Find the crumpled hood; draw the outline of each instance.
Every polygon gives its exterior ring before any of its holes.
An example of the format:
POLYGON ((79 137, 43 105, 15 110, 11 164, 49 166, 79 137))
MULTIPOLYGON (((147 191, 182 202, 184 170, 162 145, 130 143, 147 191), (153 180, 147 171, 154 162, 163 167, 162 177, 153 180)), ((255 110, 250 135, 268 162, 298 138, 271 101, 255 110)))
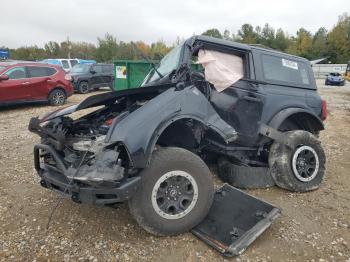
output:
POLYGON ((46 114, 41 118, 41 122, 49 121, 50 120, 61 116, 68 115, 72 113, 83 109, 100 106, 104 105, 106 106, 114 104, 116 100, 126 96, 138 95, 149 94, 155 93, 156 95, 169 88, 169 86, 160 86, 158 87, 152 87, 138 88, 126 90, 117 91, 109 92, 88 97, 84 100, 78 104, 70 106, 60 109, 54 111, 46 114))

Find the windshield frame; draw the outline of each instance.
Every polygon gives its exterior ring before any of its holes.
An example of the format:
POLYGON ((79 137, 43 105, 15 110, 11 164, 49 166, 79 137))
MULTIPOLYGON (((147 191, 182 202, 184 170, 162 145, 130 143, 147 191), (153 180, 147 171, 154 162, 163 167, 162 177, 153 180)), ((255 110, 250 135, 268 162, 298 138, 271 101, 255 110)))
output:
POLYGON ((142 86, 146 86, 150 84, 150 83, 154 83, 167 78, 174 70, 178 69, 181 64, 182 60, 183 62, 185 42, 182 43, 175 47, 162 58, 156 67, 159 72, 164 76, 162 77, 159 76, 154 68, 152 68, 146 76, 141 85, 142 86), (172 53, 177 54, 178 58, 177 62, 170 71, 166 72, 163 72, 160 70, 162 65, 162 61, 167 61, 164 59, 169 59, 169 58, 172 53), (177 50, 178 50, 178 54, 176 51, 177 50))

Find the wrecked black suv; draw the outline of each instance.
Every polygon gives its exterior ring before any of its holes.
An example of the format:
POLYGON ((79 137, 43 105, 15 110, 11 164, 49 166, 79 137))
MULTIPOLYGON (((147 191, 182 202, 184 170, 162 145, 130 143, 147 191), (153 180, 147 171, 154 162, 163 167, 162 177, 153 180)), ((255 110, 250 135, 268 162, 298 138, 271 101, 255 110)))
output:
POLYGON ((28 129, 41 137, 41 143, 36 145, 34 151, 35 167, 41 178, 41 186, 68 194, 74 202, 107 205, 128 200, 131 212, 140 225, 148 231, 158 235, 171 235, 189 230, 203 220, 212 204, 214 188, 211 174, 206 163, 218 163, 219 176, 235 185, 247 179, 254 186, 275 184, 288 190, 302 192, 316 189, 323 180, 325 173, 325 155, 317 136, 324 128, 323 121, 327 114, 325 102, 320 98, 309 62, 304 59, 256 46, 252 46, 203 36, 194 36, 169 52, 148 75, 140 88, 107 93, 89 97, 80 103, 46 115, 41 118, 32 118, 28 129), (77 117, 72 116, 84 109, 89 109, 90 113, 77 117))

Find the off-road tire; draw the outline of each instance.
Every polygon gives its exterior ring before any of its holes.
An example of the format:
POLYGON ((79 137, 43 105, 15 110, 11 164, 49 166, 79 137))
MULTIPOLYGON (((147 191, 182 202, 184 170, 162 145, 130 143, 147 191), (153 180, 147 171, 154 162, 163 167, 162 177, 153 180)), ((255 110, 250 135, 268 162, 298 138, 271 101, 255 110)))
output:
POLYGON ((151 161, 150 166, 141 171, 140 175, 142 180, 140 188, 129 202, 129 208, 131 213, 140 226, 150 233, 159 236, 166 236, 179 234, 190 230, 202 221, 208 213, 213 201, 214 189, 213 180, 210 171, 204 162, 196 155, 185 149, 172 147, 158 149, 154 151, 151 161), (163 217, 157 212, 152 203, 152 193, 158 182, 166 173, 177 170, 186 172, 191 175, 196 183, 198 190, 198 197, 192 209, 184 217, 173 219, 168 219, 163 217))
POLYGON ((48 97, 49 104, 52 106, 60 106, 66 103, 67 96, 65 92, 65 91, 59 88, 58 88, 51 91, 48 97))
POLYGON ((221 180, 228 183, 233 186, 239 188, 246 189, 265 188, 274 186, 275 182, 271 176, 270 171, 268 167, 258 167, 244 166, 232 163, 226 157, 221 157, 218 161, 218 175, 221 180))
MULTIPOLYGON (((298 130, 296 131, 289 131, 285 133, 287 145, 275 141, 270 148, 269 159, 270 172, 276 184, 280 187, 291 191, 300 192, 305 192, 317 189, 323 180, 325 175, 325 167, 326 157, 320 141, 311 133, 306 131, 298 130), (314 161, 310 161, 317 163, 316 158, 318 158, 318 168, 310 169, 308 170, 315 170, 310 177, 315 177, 308 181, 302 181, 296 177, 298 176, 302 179, 306 179, 299 174, 295 176, 295 171, 293 171, 293 165, 296 166, 293 162, 293 157, 302 154, 302 152, 298 154, 298 150, 302 149, 304 147, 306 152, 309 146, 315 153, 318 157, 313 157, 314 161)), ((314 153, 309 150, 309 154, 314 155, 314 153)))
POLYGON ((83 81, 79 83, 78 90, 79 93, 84 94, 89 93, 89 87, 88 82, 84 81, 83 81))

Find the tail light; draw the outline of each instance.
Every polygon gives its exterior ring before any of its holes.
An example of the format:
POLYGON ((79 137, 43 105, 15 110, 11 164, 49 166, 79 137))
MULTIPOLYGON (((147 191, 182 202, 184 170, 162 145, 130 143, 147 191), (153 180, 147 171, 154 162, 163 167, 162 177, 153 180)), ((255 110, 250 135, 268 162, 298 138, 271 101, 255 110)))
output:
POLYGON ((72 78, 70 74, 65 74, 65 78, 64 76, 65 80, 70 81, 72 80, 72 78))
POLYGON ((327 107, 327 102, 324 100, 322 100, 322 107, 321 118, 323 121, 327 119, 328 114, 327 107))

